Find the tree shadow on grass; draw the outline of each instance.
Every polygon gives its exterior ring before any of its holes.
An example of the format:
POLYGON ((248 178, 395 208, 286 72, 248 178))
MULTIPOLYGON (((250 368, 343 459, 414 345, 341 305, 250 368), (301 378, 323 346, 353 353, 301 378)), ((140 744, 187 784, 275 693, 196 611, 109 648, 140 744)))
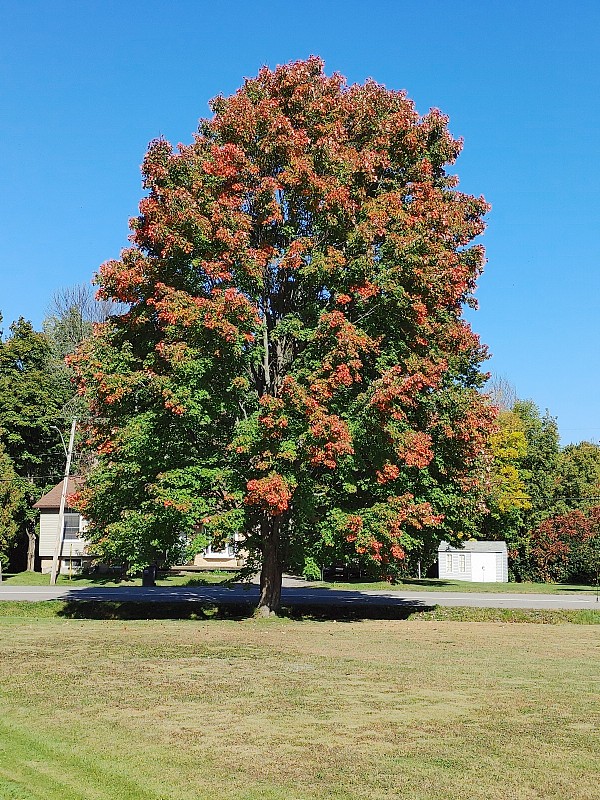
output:
POLYGON ((561 592, 572 594, 570 593, 574 593, 583 592, 588 594, 593 593, 600 593, 599 588, 594 585, 587 586, 583 585, 555 584, 556 588, 561 592))
POLYGON ((93 573, 89 574, 83 573, 71 576, 68 580, 61 580, 59 585, 67 585, 72 584, 73 586, 82 585, 87 586, 90 582, 94 585, 101 586, 118 584, 124 587, 135 585, 133 580, 116 572, 114 573, 97 574, 93 573))
POLYGON ((440 579, 438 578, 434 579, 422 578, 424 579, 414 578, 398 581, 398 586, 406 585, 410 586, 415 585, 426 587, 455 586, 457 582, 450 580, 440 579))
MULTIPOLYGON (((124 588, 136 586, 140 583, 135 579, 116 573, 88 574, 84 573, 70 577, 68 581, 60 579, 60 585, 67 586, 71 583, 74 588, 78 586, 115 586, 124 588)), ((210 587, 217 585, 225 587, 233 585, 236 577, 235 573, 221 580, 217 581, 199 576, 191 576, 182 582, 179 576, 164 574, 158 574, 159 585, 163 586, 210 587)))
POLYGON ((88 600, 66 600, 57 614, 60 617, 72 619, 107 620, 195 620, 226 619, 239 620, 251 617, 254 611, 254 605, 250 603, 214 603, 199 601, 163 602, 88 600))
POLYGON ((413 603, 386 605, 355 604, 344 606, 318 605, 308 605, 286 606, 280 611, 280 616, 300 621, 319 621, 328 622, 332 621, 347 622, 366 620, 406 620, 418 613, 434 611, 435 605, 417 604, 413 603))
MULTIPOLYGON (((406 586, 410 588, 411 586, 436 587, 455 586, 457 581, 434 578, 436 579, 420 578, 408 578, 404 579, 398 579, 390 582, 389 586, 400 587, 406 586)), ((332 577, 325 577, 325 583, 334 583, 336 587, 345 586, 351 587, 356 584, 363 586, 369 583, 378 586, 385 583, 383 580, 379 580, 375 578, 371 580, 365 577, 353 576, 343 579, 340 575, 332 577)))
MULTIPOLYGON (((255 617, 256 609, 255 603, 218 603, 186 601, 157 603, 140 601, 67 600, 56 614, 60 617, 74 619, 107 620, 231 620, 238 621, 255 617)), ((374 620, 405 620, 417 612, 432 611, 436 606, 408 603, 404 604, 384 605, 357 604, 336 606, 303 604, 282 606, 279 616, 297 621, 332 621, 349 622, 367 619, 374 620)))

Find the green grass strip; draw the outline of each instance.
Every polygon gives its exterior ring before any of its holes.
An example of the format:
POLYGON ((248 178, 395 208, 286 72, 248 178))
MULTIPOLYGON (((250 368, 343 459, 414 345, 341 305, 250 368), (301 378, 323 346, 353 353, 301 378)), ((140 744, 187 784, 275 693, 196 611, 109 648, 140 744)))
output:
MULTIPOLYGON (((570 624, 591 625, 600 624, 600 610, 544 609, 521 609, 432 606, 426 609, 408 606, 380 606, 366 604, 362 606, 343 607, 321 606, 290 606, 282 609, 281 616, 299 620, 336 620, 381 619, 474 622, 531 623, 538 624, 570 624)), ((31 619, 59 618, 68 619, 125 620, 212 620, 225 619, 238 620, 251 617, 254 612, 253 604, 214 604, 198 602, 174 602, 170 603, 93 601, 58 601, 24 602, 2 601, 0 605, 0 618, 31 619)))

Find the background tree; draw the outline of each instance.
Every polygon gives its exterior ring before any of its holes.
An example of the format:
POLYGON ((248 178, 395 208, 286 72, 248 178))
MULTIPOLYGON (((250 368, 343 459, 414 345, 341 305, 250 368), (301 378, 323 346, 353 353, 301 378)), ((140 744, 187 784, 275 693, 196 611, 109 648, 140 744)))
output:
POLYGON ((19 531, 18 523, 19 515, 22 509, 23 497, 23 488, 15 472, 11 461, 0 442, 0 560, 3 572, 7 569, 9 556, 13 547, 19 531))
POLYGON ((58 362, 63 366, 66 356, 74 352, 83 341, 91 336, 94 324, 105 322, 111 316, 126 312, 126 307, 122 304, 107 300, 97 299, 92 285, 85 283, 59 289, 53 295, 43 326, 44 331, 51 341, 58 362))
POLYGON ((560 449, 559 435, 556 420, 547 411, 543 416, 533 401, 518 400, 513 407, 513 411, 521 420, 527 443, 527 453, 522 462, 522 467, 526 476, 525 482, 526 490, 531 502, 531 508, 528 518, 528 524, 532 527, 553 513, 555 500, 560 449))
POLYGON ((486 393, 489 397, 491 402, 502 411, 512 411, 518 400, 517 392, 515 386, 505 377, 498 375, 492 375, 486 386, 486 393))
MULTIPOLYGON (((543 417, 533 401, 512 401, 512 411, 501 411, 497 420, 498 428, 489 439, 494 456, 490 494, 486 502, 490 511, 485 521, 484 529, 487 536, 506 540, 509 548, 509 570, 517 580, 580 580, 594 571, 596 541, 591 521, 600 497, 600 446, 586 442, 560 447, 556 420, 547 413, 543 417), (582 513, 569 513, 576 510, 582 513)), ((494 396, 502 398, 511 395, 500 385, 494 396)))
POLYGON ((554 475, 554 496, 550 512, 537 518, 528 534, 526 547, 521 548, 522 561, 528 571, 527 577, 533 580, 569 582, 597 582, 600 562, 600 446, 587 442, 568 445, 559 452, 554 475))
POLYGON ((530 473, 524 466, 528 453, 528 446, 523 423, 519 415, 509 410, 501 410, 496 421, 496 428, 490 436, 490 447, 493 459, 491 467, 491 476, 486 503, 488 512, 483 522, 483 538, 506 541, 509 554, 509 562, 512 572, 514 562, 525 545, 529 534, 529 513, 532 506, 526 485, 530 478, 530 473))
MULTIPOLYGON (((560 454, 559 436, 556 421, 547 411, 543 416, 534 402, 529 400, 515 400, 512 405, 512 427, 518 429, 524 437, 524 447, 522 438, 512 466, 515 471, 512 476, 522 482, 526 503, 518 501, 500 515, 492 513, 488 521, 495 538, 506 539, 509 551, 509 573, 518 580, 532 580, 530 551, 532 531, 538 527, 542 521, 556 512, 555 500, 557 481, 557 472, 560 454)), ((490 506, 493 512, 495 507, 493 497, 490 506)))
POLYGON ((83 432, 90 423, 90 409, 77 390, 74 372, 68 361, 68 357, 76 351, 83 341, 91 337, 95 325, 105 322, 113 315, 123 314, 127 306, 110 300, 97 299, 95 290, 90 282, 61 288, 54 292, 48 309, 48 313, 43 322, 43 329, 51 345, 51 366, 55 382, 63 399, 62 415, 68 429, 74 417, 77 421, 74 462, 72 470, 83 474, 87 472, 95 460, 95 453, 90 447, 83 432))
POLYGON ((470 242, 482 232, 486 202, 459 192, 446 167, 454 162, 462 146, 447 131, 447 119, 436 109, 421 117, 403 92, 390 91, 372 81, 348 87, 341 75, 325 76, 322 62, 315 57, 249 78, 235 95, 212 101, 213 118, 201 121, 194 142, 175 151, 163 140, 152 142, 142 168, 147 195, 132 226, 132 247, 99 270, 100 296, 130 305, 130 311, 104 325, 74 359, 81 386, 96 417, 91 432, 100 460, 81 499, 98 552, 137 565, 176 548, 182 534, 197 532, 196 547, 243 529, 247 547, 261 565, 261 609, 278 608, 283 564, 322 561, 343 542, 386 575, 393 575, 412 550, 434 550, 441 535, 451 539, 473 532, 482 508, 481 488, 491 410, 477 390, 485 380, 478 367, 486 353, 462 316, 484 262, 483 248, 470 242))
POLYGON ((556 506, 558 510, 565 512, 570 509, 577 509, 586 510, 591 507, 600 505, 600 445, 584 441, 576 444, 570 444, 561 450, 558 461, 557 470, 556 493, 556 506))
POLYGON ((538 581, 576 583, 597 583, 600 570, 600 506, 596 506, 583 511, 576 509, 563 514, 558 514, 546 519, 532 530, 529 555, 531 579, 538 581))
POLYGON ((9 458, 15 473, 24 480, 21 484, 20 504, 11 516, 18 529, 28 537, 28 568, 32 570, 35 551, 35 513, 31 506, 46 490, 56 483, 63 471, 64 455, 60 440, 52 425, 64 426, 62 408, 68 396, 54 366, 52 347, 47 335, 34 330, 30 322, 21 318, 10 326, 10 335, 5 339, 0 338, 0 444, 9 458))

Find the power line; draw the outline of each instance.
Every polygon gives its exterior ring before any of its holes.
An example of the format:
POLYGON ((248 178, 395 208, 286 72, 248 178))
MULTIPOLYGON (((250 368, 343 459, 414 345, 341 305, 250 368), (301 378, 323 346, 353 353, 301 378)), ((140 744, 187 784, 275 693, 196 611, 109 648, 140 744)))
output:
MULTIPOLYGON (((37 476, 20 476, 18 475, 14 478, 0 478, 0 482, 14 482, 23 481, 30 482, 34 480, 59 480, 64 477, 60 474, 53 474, 55 475, 37 476)), ((81 477, 79 476, 70 476, 73 477, 81 477)))

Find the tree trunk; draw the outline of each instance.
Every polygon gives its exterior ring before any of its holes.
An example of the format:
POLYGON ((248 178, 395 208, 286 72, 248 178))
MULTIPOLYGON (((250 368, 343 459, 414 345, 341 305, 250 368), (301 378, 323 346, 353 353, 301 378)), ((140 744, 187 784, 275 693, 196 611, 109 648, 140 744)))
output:
POLYGON ((28 542, 27 559, 27 563, 26 570, 29 572, 35 572, 36 541, 37 537, 33 526, 28 526, 27 529, 28 542))
POLYGON ((260 597, 258 607, 258 611, 261 616, 268 616, 278 612, 280 606, 282 577, 282 567, 280 557, 280 524, 278 519, 271 517, 266 517, 261 524, 262 546, 262 553, 263 557, 260 578, 260 597))

